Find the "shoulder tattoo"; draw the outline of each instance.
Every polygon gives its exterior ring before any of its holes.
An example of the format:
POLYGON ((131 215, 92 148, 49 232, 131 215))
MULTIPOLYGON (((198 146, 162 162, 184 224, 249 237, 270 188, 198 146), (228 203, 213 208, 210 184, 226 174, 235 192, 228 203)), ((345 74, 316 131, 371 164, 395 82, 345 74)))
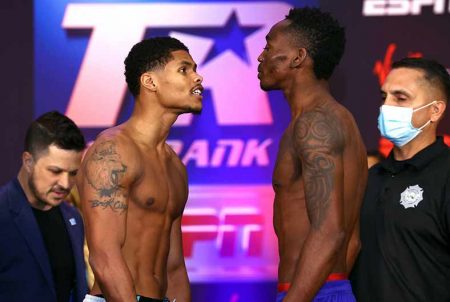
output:
POLYGON ((304 114, 300 116, 295 124, 295 130, 294 135, 296 151, 302 160, 303 179, 305 191, 305 197, 310 221, 313 228, 317 228, 321 225, 325 218, 331 201, 335 175, 336 171, 335 161, 336 157, 342 153, 344 145, 343 130, 335 115, 326 111, 328 110, 321 108, 304 114))
POLYGON ((126 211, 128 207, 125 201, 127 197, 121 190, 122 188, 120 184, 127 171, 127 167, 123 162, 120 155, 116 150, 116 144, 112 141, 106 141, 96 146, 86 164, 86 172, 88 184, 95 190, 97 199, 89 200, 92 209, 93 208, 99 207, 103 209, 110 209, 116 212, 122 213, 126 211))

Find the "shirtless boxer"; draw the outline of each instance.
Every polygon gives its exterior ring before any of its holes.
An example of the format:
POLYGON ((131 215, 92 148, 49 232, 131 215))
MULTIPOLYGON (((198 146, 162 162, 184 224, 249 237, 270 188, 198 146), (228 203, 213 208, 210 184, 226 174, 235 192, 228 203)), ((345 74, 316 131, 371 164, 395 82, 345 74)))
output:
POLYGON ((132 115, 125 123, 106 130, 99 135, 86 154, 77 182, 81 197, 86 227, 87 240, 90 252, 89 260, 96 280, 86 301, 128 302, 135 301, 190 301, 190 288, 182 251, 181 219, 188 195, 187 173, 184 166, 173 150, 167 145, 166 140, 170 129, 180 114, 188 112, 199 113, 202 108, 202 78, 196 71, 196 65, 185 46, 175 38, 164 37, 144 40, 133 47, 125 61, 125 75, 129 89, 135 98, 135 106, 132 115))
POLYGON ((267 43, 259 58, 258 76, 262 90, 282 90, 290 106, 292 119, 281 140, 273 178, 273 186, 275 191, 274 212, 274 226, 279 242, 278 301, 290 302, 313 301, 354 301, 350 284, 346 277, 356 257, 359 247, 359 212, 367 177, 366 151, 356 124, 351 114, 333 98, 329 91, 328 80, 343 54, 345 42, 345 31, 331 16, 316 9, 305 8, 291 10, 286 18, 273 26, 266 37, 267 43))

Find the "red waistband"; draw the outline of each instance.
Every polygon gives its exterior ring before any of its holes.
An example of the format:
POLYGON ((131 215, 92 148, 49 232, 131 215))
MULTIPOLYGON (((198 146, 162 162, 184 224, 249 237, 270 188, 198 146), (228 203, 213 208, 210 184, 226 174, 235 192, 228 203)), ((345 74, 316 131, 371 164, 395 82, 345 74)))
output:
MULTIPOLYGON (((332 281, 345 280, 347 279, 347 275, 343 273, 332 273, 327 277, 326 282, 332 281)), ((278 283, 278 284, 277 288, 278 292, 283 292, 288 291, 291 285, 291 283, 278 283)))

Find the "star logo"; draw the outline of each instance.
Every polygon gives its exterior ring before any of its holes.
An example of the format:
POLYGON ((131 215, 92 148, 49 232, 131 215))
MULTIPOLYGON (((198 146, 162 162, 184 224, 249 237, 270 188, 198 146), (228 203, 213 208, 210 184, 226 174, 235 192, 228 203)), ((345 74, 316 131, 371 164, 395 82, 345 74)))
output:
POLYGON ((418 185, 413 185, 415 186, 410 186, 407 188, 401 194, 400 204, 404 206, 405 210, 407 208, 413 208, 417 206, 423 199, 423 189, 418 185))
POLYGON ((221 27, 216 27, 198 28, 193 30, 185 29, 179 29, 182 32, 213 39, 214 43, 210 50, 201 64, 203 65, 210 61, 224 52, 228 50, 232 51, 236 55, 241 58, 242 61, 249 64, 248 52, 245 43, 246 38, 261 28, 261 26, 254 26, 244 25, 240 23, 235 10, 233 11, 225 24, 221 27))

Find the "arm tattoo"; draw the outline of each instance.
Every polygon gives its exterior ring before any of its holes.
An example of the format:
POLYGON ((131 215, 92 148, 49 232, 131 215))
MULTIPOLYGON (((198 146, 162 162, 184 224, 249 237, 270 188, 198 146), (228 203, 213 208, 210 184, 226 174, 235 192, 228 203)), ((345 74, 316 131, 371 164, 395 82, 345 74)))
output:
POLYGON ((312 227, 317 229, 323 222, 329 206, 334 185, 335 169, 334 157, 342 153, 343 149, 343 137, 342 128, 334 116, 319 108, 314 111, 303 114, 298 120, 295 125, 295 144, 302 160, 303 177, 305 193, 306 204, 310 221, 312 227))
POLYGON ((89 184, 96 192, 97 199, 89 200, 91 204, 91 208, 99 207, 103 209, 109 208, 115 212, 122 214, 129 208, 125 202, 127 197, 121 190, 122 188, 120 183, 127 170, 127 166, 123 164, 120 155, 116 151, 116 147, 114 141, 106 141, 97 146, 95 150, 89 159, 86 166, 87 170, 87 179, 89 184))

